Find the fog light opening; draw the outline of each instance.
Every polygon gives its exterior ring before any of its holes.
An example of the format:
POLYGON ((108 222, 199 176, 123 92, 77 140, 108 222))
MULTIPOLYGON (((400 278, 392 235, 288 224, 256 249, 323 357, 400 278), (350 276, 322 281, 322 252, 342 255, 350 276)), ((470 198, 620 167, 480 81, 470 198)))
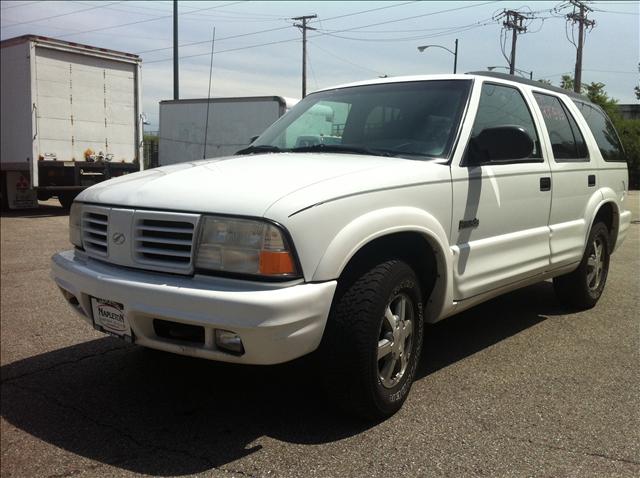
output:
POLYGON ((227 352, 237 355, 242 355, 244 352, 244 347, 240 336, 233 332, 225 330, 217 329, 215 331, 215 340, 217 347, 227 352))
POLYGON ((62 288, 60 288, 61 291, 64 297, 71 306, 78 307, 79 305, 79 301, 76 296, 73 295, 73 294, 66 290, 62 288))

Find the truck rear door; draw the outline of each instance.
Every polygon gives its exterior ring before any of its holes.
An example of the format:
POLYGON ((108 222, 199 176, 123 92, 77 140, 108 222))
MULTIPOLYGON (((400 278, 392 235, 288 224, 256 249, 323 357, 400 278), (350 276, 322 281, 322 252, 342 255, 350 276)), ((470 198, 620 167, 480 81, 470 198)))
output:
POLYGON ((65 51, 37 45, 35 67, 35 93, 38 151, 41 160, 74 161, 84 161, 89 154, 117 162, 132 162, 137 156, 136 64, 112 60, 79 52, 65 51))

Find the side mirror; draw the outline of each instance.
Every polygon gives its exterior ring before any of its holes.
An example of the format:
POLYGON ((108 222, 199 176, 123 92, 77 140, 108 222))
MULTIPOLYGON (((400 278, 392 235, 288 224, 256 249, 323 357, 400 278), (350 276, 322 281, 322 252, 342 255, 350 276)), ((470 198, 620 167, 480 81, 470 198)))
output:
POLYGON ((492 161, 517 160, 529 157, 533 151, 534 145, 533 141, 526 131, 521 126, 507 125, 483 129, 476 137, 471 139, 468 155, 469 164, 480 164, 492 161))
POLYGON ((251 137, 249 141, 249 144, 251 144, 260 136, 258 135, 251 137))

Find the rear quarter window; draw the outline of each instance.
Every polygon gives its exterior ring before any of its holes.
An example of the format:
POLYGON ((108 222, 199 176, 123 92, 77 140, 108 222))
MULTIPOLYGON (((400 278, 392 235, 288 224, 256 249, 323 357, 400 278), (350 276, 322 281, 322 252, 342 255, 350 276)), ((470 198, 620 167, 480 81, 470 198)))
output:
POLYGON ((576 161, 589 161, 588 152, 584 139, 580 130, 574 119, 561 102, 560 99, 554 96, 540 93, 534 93, 534 96, 542 113, 552 146, 554 158, 556 162, 576 161))
POLYGON ((604 160, 607 161, 618 161, 623 162, 626 160, 623 148, 616 131, 610 119, 598 108, 590 104, 579 101, 574 101, 577 107, 579 108, 593 135, 604 160))

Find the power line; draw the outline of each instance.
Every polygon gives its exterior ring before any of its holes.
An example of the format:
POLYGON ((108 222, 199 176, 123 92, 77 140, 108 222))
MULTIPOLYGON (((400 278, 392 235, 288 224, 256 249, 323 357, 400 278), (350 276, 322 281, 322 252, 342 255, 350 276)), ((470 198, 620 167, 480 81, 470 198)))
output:
MULTIPOLYGON (((217 42, 230 39, 238 38, 255 35, 255 34, 271 32, 285 30, 290 30, 290 25, 287 26, 272 28, 255 32, 251 32, 240 34, 230 36, 217 39, 217 42)), ((204 41, 190 42, 178 46, 181 48, 191 46, 211 43, 211 40, 205 40, 204 41)), ((163 48, 158 48, 147 50, 137 52, 137 54, 141 54, 167 50, 173 47, 161 47, 163 48)))
MULTIPOLYGON (((228 50, 220 50, 215 53, 219 55, 223 53, 232 52, 255 48, 259 47, 272 45, 299 41, 300 39, 297 37, 288 39, 280 40, 258 44, 241 47, 226 49, 228 50)), ((209 53, 199 53, 201 54, 184 55, 180 58, 187 59, 205 56, 209 56, 209 53)), ((156 63, 171 61, 172 57, 170 58, 165 58, 157 60, 145 61, 145 65, 156 63)))
POLYGON ((409 1, 401 3, 396 3, 396 4, 359 11, 345 14, 327 18, 322 21, 326 21, 324 22, 348 17, 372 12, 405 5, 415 3, 419 0, 412 0, 414 1, 409 1))
POLYGON ((4 28, 9 28, 21 25, 29 24, 46 20, 50 20, 56 18, 65 16, 72 15, 96 9, 105 8, 112 5, 123 3, 124 0, 114 2, 104 5, 99 5, 71 12, 54 15, 28 21, 24 21, 10 24, 1 26, 4 28))
MULTIPOLYGON (((417 2, 415 1, 408 1, 410 2, 399 3, 382 7, 371 9, 354 12, 347 14, 331 17, 324 19, 325 22, 347 17, 354 16, 375 11, 397 7, 417 2)), ((263 30, 224 37, 217 40, 219 42, 225 40, 249 36, 265 33, 275 32, 276 31, 287 30, 291 27, 289 26, 277 27, 263 30)), ((192 46, 210 43, 210 40, 205 40, 201 41, 191 42, 180 45, 181 48, 184 47, 192 46)), ((163 47, 137 52, 139 54, 161 51, 170 49, 173 47, 163 47)))
MULTIPOLYGON (((481 6, 498 2, 500 0, 492 0, 481 3, 476 3, 469 5, 432 12, 414 16, 380 22, 338 30, 335 32, 349 32, 375 26, 377 26, 430 16, 481 6)), ((291 42, 295 41, 299 41, 299 38, 291 38, 289 39, 280 40, 257 44, 217 51, 217 54, 238 51, 266 46, 291 42)), ((169 61, 173 58, 165 58, 156 60, 145 61, 145 64, 149 64, 169 61)), ((204 56, 208 56, 208 53, 201 53, 199 54, 188 55, 181 57, 184 59, 204 56)), ((323 36, 328 36, 328 33, 320 32, 317 34, 309 36, 309 38, 317 38, 323 36)))
POLYGON ((371 42, 398 42, 418 40, 451 35, 471 30, 476 28, 490 25, 494 23, 492 19, 483 23, 477 23, 459 27, 451 27, 447 29, 438 29, 444 31, 422 35, 393 38, 358 38, 340 35, 337 35, 328 31, 322 31, 328 36, 347 40, 371 42))
POLYGON ((314 47, 339 60, 351 65, 376 74, 380 76, 385 75, 385 73, 364 66, 339 56, 311 41, 309 41, 314 47))
POLYGON ((640 13, 636 12, 613 11, 611 10, 593 9, 593 11, 595 11, 603 13, 607 13, 620 14, 637 16, 640 15, 640 13))
POLYGON ((43 2, 45 0, 37 0, 39 1, 34 1, 30 2, 22 3, 16 5, 12 5, 4 7, 2 7, 2 10, 8 10, 13 8, 22 7, 43 2))
MULTIPOLYGON (((121 24, 98 28, 74 33, 70 33, 65 35, 61 35, 57 38, 62 38, 66 37, 107 30, 145 23, 151 22, 173 17, 173 15, 166 15, 148 19, 140 20, 121 24)), ((217 6, 208 7, 201 9, 195 10, 188 13, 194 13, 200 11, 210 10, 227 6, 243 3, 245 3, 241 1, 237 1, 217 6)))
POLYGON ((443 13, 447 13, 490 4, 495 3, 501 0, 492 0, 481 3, 476 3, 469 5, 432 12, 427 13, 408 17, 380 22, 375 23, 367 25, 340 30, 340 32, 346 32, 370 27, 383 25, 393 23, 436 15, 443 13))
MULTIPOLYGON (((166 1, 138 0, 137 3, 141 3, 145 6, 135 5, 136 0, 128 0, 127 3, 128 7, 144 10, 152 10, 165 13, 170 13, 172 10, 170 2, 166 1), (165 8, 155 8, 149 5, 155 3, 169 7, 169 9, 165 8)), ((185 4, 185 2, 181 2, 180 8, 186 14, 197 13, 200 9, 194 8, 185 4)), ((273 14, 260 13, 256 13, 251 14, 255 16, 274 17, 282 18, 282 16, 273 14)), ((243 12, 224 11, 218 9, 218 12, 229 13, 240 15, 244 15, 243 12)), ((200 16, 217 16, 206 13, 201 13, 200 16)), ((223 8, 229 5, 222 5, 218 8, 223 8)), ((250 0, 246 0, 241 3, 246 3, 250 0)), ((202 3, 198 1, 194 3, 202 3)))
MULTIPOLYGON (((218 10, 215 15, 211 15, 204 13, 200 13, 197 18, 191 18, 185 17, 191 13, 191 11, 182 11, 183 20, 189 20, 193 21, 210 22, 207 18, 214 18, 218 21, 223 22, 267 22, 280 21, 284 18, 267 18, 256 16, 259 14, 254 14, 250 17, 238 12, 233 12, 235 15, 243 15, 241 19, 239 16, 225 17, 224 13, 230 14, 231 12, 225 12, 218 10)), ((150 16, 158 16, 153 13, 149 13, 149 9, 128 4, 118 7, 104 7, 109 10, 132 14, 150 16)), ((77 4, 90 6, 91 4, 79 1, 73 1, 77 4)), ((163 9, 150 9, 156 11, 161 11, 166 13, 167 11, 163 9)))

